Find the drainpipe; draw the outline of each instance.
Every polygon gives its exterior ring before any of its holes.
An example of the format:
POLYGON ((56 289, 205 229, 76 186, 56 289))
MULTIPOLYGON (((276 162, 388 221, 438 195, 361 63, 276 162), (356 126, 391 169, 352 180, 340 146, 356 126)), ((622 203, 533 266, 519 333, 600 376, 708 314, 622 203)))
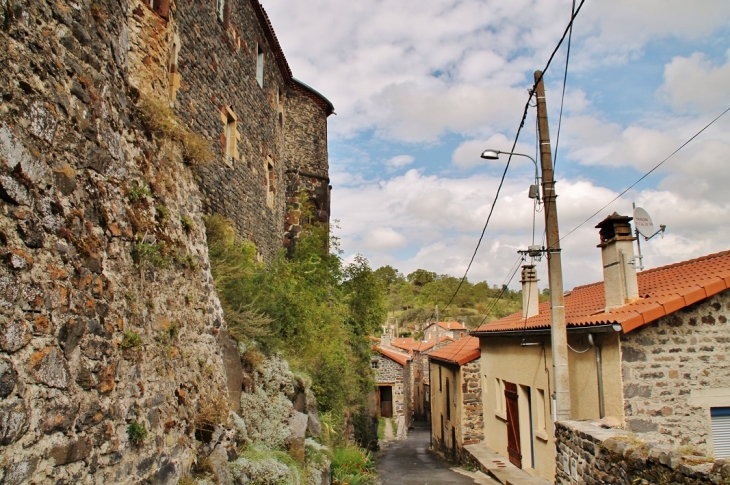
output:
POLYGON ((604 398, 603 384, 602 367, 601 347, 595 344, 593 334, 588 334, 588 339, 590 344, 595 347, 596 353, 597 379, 598 392, 599 406, 599 416, 601 419, 605 417, 604 398))

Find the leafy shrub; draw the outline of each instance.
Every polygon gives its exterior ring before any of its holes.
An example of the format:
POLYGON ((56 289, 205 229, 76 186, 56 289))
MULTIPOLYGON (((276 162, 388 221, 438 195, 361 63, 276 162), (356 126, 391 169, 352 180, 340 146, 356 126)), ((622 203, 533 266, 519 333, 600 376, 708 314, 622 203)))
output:
POLYGON ((247 447, 236 461, 232 462, 230 465, 233 476, 237 479, 244 474, 248 477, 251 485, 274 485, 285 484, 298 485, 302 484, 303 475, 302 470, 298 463, 285 452, 272 450, 264 446, 258 445, 247 447))
POLYGON ((345 446, 335 448, 332 455, 331 469, 332 479, 332 484, 369 485, 373 485, 377 483, 377 478, 374 459, 370 453, 356 446, 345 446))
POLYGON ((194 223, 193 221, 190 217, 186 216, 181 216, 180 221, 181 225, 183 229, 186 234, 190 234, 194 228, 194 223))

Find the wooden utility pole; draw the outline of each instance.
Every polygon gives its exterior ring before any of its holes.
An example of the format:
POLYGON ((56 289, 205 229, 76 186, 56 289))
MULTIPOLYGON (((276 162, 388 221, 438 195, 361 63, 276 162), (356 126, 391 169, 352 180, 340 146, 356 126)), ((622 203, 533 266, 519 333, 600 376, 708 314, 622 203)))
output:
POLYGON ((554 372, 554 385, 555 413, 556 421, 571 420, 570 384, 568 362, 567 334, 564 301, 560 242, 555 188, 544 86, 541 71, 535 71, 534 76, 536 83, 537 116, 540 147, 540 157, 542 173, 542 192, 544 205, 551 312, 551 343, 554 372))

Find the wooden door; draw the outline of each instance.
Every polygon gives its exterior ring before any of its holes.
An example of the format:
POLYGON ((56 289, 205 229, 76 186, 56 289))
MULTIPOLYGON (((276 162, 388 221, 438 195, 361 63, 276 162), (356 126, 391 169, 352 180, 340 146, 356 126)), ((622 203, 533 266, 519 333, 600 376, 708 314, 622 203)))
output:
POLYGON ((509 461, 517 467, 521 468, 521 453, 520 436, 517 387, 515 383, 504 382, 505 388, 505 395, 507 422, 507 430, 508 436, 507 445, 509 461))
POLYGON ((392 390, 392 386, 379 386, 380 396, 380 413, 382 417, 391 418, 393 415, 392 390))

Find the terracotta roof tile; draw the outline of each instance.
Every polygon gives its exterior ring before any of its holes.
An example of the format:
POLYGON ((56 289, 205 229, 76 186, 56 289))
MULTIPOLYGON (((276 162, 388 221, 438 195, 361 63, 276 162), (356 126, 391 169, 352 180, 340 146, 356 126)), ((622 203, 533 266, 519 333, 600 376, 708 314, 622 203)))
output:
POLYGON ((401 365, 405 366, 410 359, 409 355, 397 351, 393 349, 388 349, 381 346, 377 346, 376 349, 384 356, 400 364, 401 365))
POLYGON ((412 338, 399 338, 391 340, 391 346, 405 350, 410 351, 419 343, 412 338))
POLYGON ((480 346, 478 337, 467 336, 435 351, 429 354, 429 358, 435 359, 457 364, 461 366, 480 357, 480 346))
MULTIPOLYGON (((730 288, 730 250, 637 273, 640 299, 622 307, 605 312, 605 301, 603 283, 599 282, 574 288, 565 298, 566 318, 568 328, 575 327, 614 324, 621 324, 623 331, 627 332, 730 288)), ((550 302, 544 302, 539 305, 539 314, 526 320, 522 318, 522 311, 478 327, 476 333, 550 328, 550 302)))

